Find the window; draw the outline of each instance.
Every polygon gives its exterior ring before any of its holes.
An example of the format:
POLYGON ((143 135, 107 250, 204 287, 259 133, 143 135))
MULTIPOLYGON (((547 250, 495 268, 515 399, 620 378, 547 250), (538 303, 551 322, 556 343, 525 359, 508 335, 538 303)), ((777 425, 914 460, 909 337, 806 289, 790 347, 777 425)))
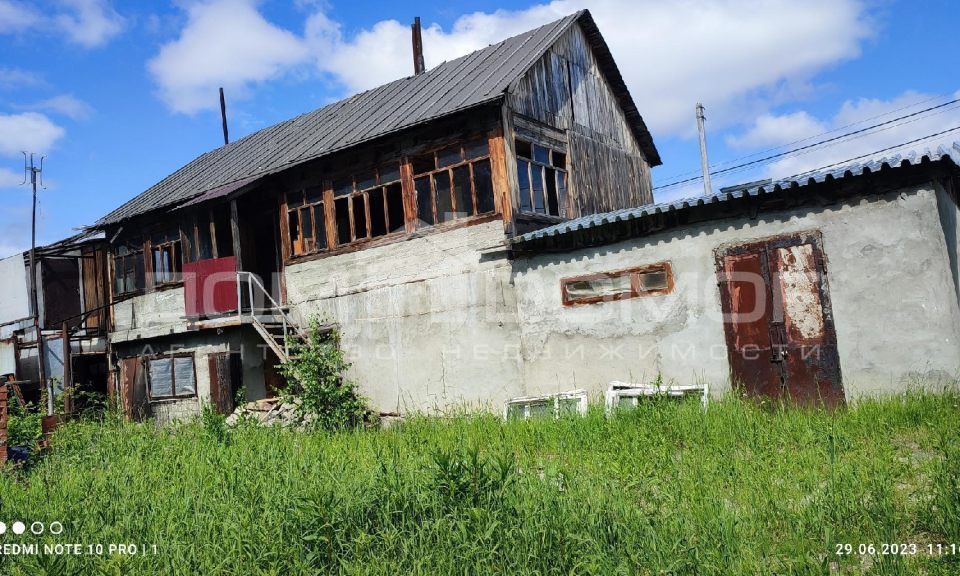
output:
POLYGON ((669 293, 673 287, 672 269, 668 261, 649 266, 612 272, 595 274, 565 279, 561 281, 562 298, 564 306, 619 300, 643 296, 669 293))
POLYGON ((614 381, 605 393, 605 410, 608 417, 618 410, 634 408, 638 406, 641 399, 662 397, 677 398, 696 395, 700 397, 702 406, 706 409, 709 399, 709 389, 707 383, 688 385, 678 385, 669 383, 655 382, 648 384, 636 384, 614 381))
POLYGON ((181 281, 182 264, 181 241, 179 228, 155 233, 151 237, 151 259, 153 266, 153 279, 155 285, 162 285, 181 281))
POLYGON ((493 212, 495 208, 489 154, 489 145, 485 138, 480 137, 465 142, 453 144, 432 152, 411 158, 417 203, 417 215, 421 226, 428 226, 467 217, 493 212))
POLYGON ((173 355, 151 358, 147 359, 148 376, 151 400, 166 399, 184 397, 191 397, 196 395, 196 383, 194 361, 193 355, 173 355))
POLYGON ((525 140, 517 139, 515 145, 517 159, 518 179, 521 211, 563 217, 566 213, 567 174, 566 167, 566 154, 562 151, 525 140))
POLYGON ((586 390, 579 390, 550 395, 515 398, 507 401, 503 417, 508 420, 513 419, 526 419, 542 417, 558 418, 562 416, 573 415, 585 415, 587 411, 587 395, 586 390))
POLYGON ((131 240, 124 244, 117 246, 114 252, 114 280, 115 284, 114 291, 117 296, 139 292, 143 290, 145 285, 145 275, 143 245, 139 240, 135 241, 131 240))
POLYGON ((405 220, 403 205, 403 194, 400 176, 399 162, 393 162, 379 167, 334 180, 334 219, 338 245, 371 239, 404 230, 405 220))
POLYGON ((233 256, 232 232, 230 218, 230 204, 220 204, 209 209, 200 211, 190 216, 183 224, 183 235, 187 240, 186 245, 182 246, 182 259, 187 262, 233 256))
POLYGON ((287 209, 288 227, 291 244, 291 255, 298 256, 323 250, 327 248, 323 194, 323 188, 319 186, 313 186, 287 193, 287 209))

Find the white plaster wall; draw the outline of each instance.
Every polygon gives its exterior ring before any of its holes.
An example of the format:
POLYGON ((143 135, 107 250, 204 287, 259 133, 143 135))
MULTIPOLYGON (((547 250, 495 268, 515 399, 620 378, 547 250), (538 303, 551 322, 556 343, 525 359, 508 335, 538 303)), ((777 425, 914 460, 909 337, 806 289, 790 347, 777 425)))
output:
POLYGON ((722 244, 743 242, 786 233, 817 229, 822 232, 844 385, 848 399, 874 392, 896 391, 916 381, 933 384, 955 377, 960 369, 960 318, 943 231, 939 221, 935 191, 929 186, 875 199, 854 200, 854 204, 762 214, 759 219, 711 222, 602 247, 517 260, 514 274, 526 393, 534 393, 584 388, 598 395, 612 379, 649 381, 658 374, 679 383, 706 381, 717 394, 729 389, 729 373, 713 251, 722 244), (560 278, 650 264, 669 259, 676 279, 673 294, 566 308, 561 305, 560 278))
POLYGON ((505 399, 522 394, 522 379, 518 359, 519 341, 509 261, 500 253, 485 255, 485 251, 503 245, 503 223, 494 221, 286 267, 287 298, 303 321, 315 314, 340 323, 344 349, 353 365, 349 373, 376 408, 384 411, 439 410, 455 407, 501 406, 505 399))

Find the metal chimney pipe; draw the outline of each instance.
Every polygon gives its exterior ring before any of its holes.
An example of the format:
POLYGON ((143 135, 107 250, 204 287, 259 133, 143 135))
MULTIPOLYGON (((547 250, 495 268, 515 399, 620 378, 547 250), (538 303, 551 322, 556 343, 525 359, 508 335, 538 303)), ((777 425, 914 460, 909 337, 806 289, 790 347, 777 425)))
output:
POLYGON ((223 133, 224 145, 229 144, 228 129, 227 119, 226 114, 226 110, 225 97, 223 87, 220 87, 219 90, 220 102, 220 106, 222 122, 222 129, 223 133))
POLYGON ((704 195, 712 195, 712 189, 707 152, 705 132, 705 124, 704 106, 698 102, 696 106, 696 113, 699 136, 700 151, 701 159, 701 166, 703 179, 704 195))
POLYGON ((411 27, 412 31, 412 41, 414 68, 414 74, 417 75, 422 74, 425 70, 423 51, 420 16, 416 16, 411 27))

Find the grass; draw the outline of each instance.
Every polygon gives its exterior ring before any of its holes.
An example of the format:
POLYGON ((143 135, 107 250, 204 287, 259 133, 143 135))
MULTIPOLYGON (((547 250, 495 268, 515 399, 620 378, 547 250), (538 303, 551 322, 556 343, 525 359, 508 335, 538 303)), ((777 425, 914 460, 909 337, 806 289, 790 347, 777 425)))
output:
POLYGON ((62 536, 0 536, 0 542, 136 543, 158 553, 135 556, 0 556, 0 572, 7 574, 521 574, 960 574, 960 556, 926 554, 928 544, 960 543, 960 396, 911 395, 867 402, 833 413, 784 408, 768 410, 733 398, 716 403, 704 414, 697 403, 658 402, 607 419, 595 408, 584 418, 503 423, 493 415, 413 420, 394 430, 306 434, 248 427, 228 431, 211 417, 161 431, 147 424, 75 422, 58 432, 54 450, 29 470, 0 473, 0 520, 63 521, 62 536), (837 545, 916 543, 916 556, 834 555, 837 545))

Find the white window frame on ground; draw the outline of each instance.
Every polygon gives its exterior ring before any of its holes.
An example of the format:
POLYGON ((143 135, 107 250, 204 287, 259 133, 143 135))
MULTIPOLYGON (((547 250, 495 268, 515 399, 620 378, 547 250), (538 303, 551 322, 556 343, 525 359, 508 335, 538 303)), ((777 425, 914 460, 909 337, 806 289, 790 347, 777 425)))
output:
POLYGON ((538 404, 553 403, 553 416, 558 419, 561 415, 561 402, 568 400, 577 400, 576 413, 582 416, 586 414, 588 403, 588 396, 586 390, 580 389, 572 391, 548 395, 521 397, 512 398, 506 402, 504 410, 504 419, 509 420, 511 416, 511 407, 521 406, 523 411, 520 415, 525 420, 531 418, 531 407, 538 404))
POLYGON ((694 395, 700 395, 703 409, 706 409, 709 401, 709 384, 678 385, 634 384, 617 381, 613 381, 605 393, 605 407, 608 417, 621 407, 621 400, 629 399, 632 407, 637 407, 640 398, 647 398, 659 396, 672 397, 682 397, 694 395))

